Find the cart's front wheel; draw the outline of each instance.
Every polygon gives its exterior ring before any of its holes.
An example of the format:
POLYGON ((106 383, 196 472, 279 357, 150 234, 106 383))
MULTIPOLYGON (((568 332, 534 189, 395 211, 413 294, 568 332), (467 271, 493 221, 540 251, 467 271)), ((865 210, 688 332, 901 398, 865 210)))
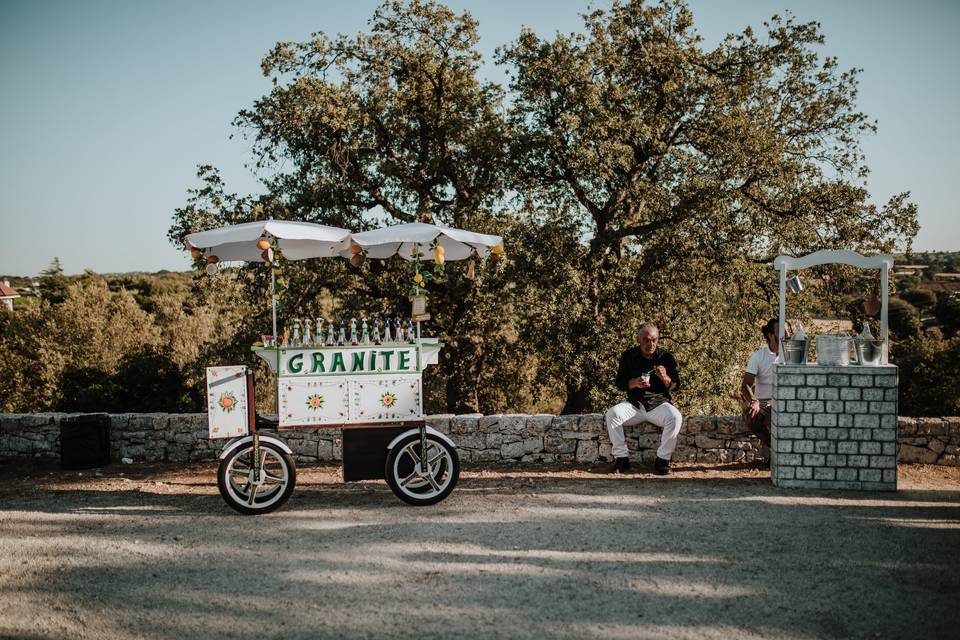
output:
POLYGON ((218 470, 218 486, 221 494, 228 505, 241 513, 249 515, 268 513, 282 506, 292 493, 296 482, 296 469, 293 459, 277 445, 267 442, 260 442, 260 451, 261 461, 259 473, 255 473, 253 461, 253 444, 249 443, 237 449, 221 461, 218 470))
POLYGON ((414 433, 404 438, 390 450, 385 467, 385 477, 391 489, 401 500, 416 506, 423 506, 438 503, 447 497, 453 490, 459 477, 459 458, 455 448, 442 439, 430 434, 426 435, 426 471, 421 470, 421 439, 419 434, 414 433))

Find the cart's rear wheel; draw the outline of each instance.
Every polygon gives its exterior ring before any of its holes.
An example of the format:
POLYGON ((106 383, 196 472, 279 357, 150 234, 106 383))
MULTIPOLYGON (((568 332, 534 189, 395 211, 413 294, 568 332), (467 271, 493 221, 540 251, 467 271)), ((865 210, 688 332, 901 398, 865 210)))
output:
POLYGON ((427 471, 422 473, 420 464, 421 446, 420 435, 415 433, 404 438, 391 449, 388 455, 385 467, 385 477, 391 489, 402 500, 417 507, 438 503, 447 497, 453 490, 459 477, 459 458, 455 449, 443 439, 428 433, 426 437, 427 459, 427 471))
POLYGON ((253 461, 253 444, 249 443, 237 449, 221 461, 218 470, 218 486, 221 494, 228 505, 241 513, 249 515, 268 513, 282 506, 292 493, 296 482, 296 470, 294 460, 277 445, 269 442, 260 442, 260 449, 262 461, 259 474, 255 476, 253 461))

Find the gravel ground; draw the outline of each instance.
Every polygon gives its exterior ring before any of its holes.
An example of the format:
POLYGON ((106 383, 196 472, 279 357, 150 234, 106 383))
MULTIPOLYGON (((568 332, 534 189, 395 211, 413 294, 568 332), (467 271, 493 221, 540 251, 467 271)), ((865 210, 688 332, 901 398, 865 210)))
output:
POLYGON ((216 490, 214 465, 115 465, 96 472, 61 471, 51 464, 0 462, 0 638, 250 638, 563 638, 957 638, 960 616, 960 469, 901 466, 899 493, 785 491, 773 488, 767 471, 733 466, 686 466, 667 479, 650 475, 612 476, 581 468, 473 468, 464 472, 453 496, 435 507, 413 508, 398 501, 383 482, 341 483, 338 467, 303 468, 291 501, 275 514, 246 518, 227 508, 216 490))

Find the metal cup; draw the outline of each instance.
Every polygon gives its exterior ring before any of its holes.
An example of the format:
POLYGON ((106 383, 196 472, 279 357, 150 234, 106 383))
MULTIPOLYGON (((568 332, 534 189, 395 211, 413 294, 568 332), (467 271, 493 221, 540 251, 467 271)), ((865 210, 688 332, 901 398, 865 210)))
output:
POLYGON ((786 282, 787 286, 792 293, 798 293, 802 292, 804 288, 800 278, 798 275, 796 275, 789 278, 786 282))

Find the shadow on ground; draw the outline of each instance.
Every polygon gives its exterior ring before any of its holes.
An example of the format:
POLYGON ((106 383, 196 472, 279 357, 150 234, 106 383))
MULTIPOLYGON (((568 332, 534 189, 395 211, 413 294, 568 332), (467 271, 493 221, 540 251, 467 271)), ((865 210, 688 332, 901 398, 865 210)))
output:
POLYGON ((111 474, 101 484, 54 478, 33 491, 0 483, 0 637, 293 638, 335 637, 508 638, 950 637, 960 622, 960 494, 953 488, 879 493, 780 491, 763 478, 616 478, 585 473, 574 478, 500 471, 466 476, 448 501, 430 508, 405 507, 382 482, 340 484, 331 476, 306 472, 286 508, 269 516, 243 517, 225 507, 209 477, 156 481, 132 471, 125 481, 111 474))

